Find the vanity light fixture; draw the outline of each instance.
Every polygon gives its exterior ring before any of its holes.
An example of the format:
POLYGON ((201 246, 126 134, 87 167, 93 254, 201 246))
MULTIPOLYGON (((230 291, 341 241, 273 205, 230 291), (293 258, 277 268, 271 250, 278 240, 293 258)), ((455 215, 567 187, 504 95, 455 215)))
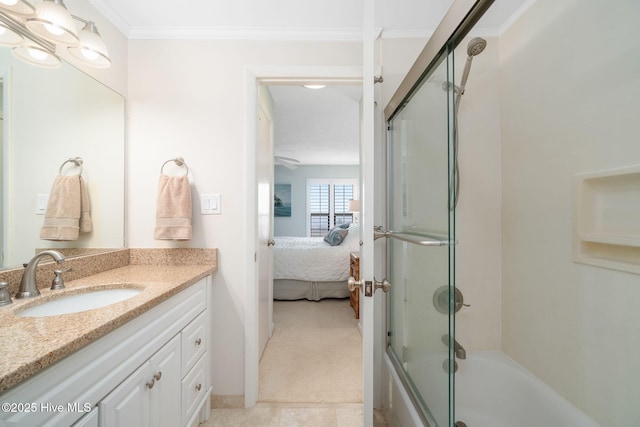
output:
POLYGON ((75 19, 85 23, 85 25, 78 34, 80 42, 77 46, 70 46, 67 48, 69 52, 76 60, 82 64, 98 68, 108 68, 111 64, 107 48, 94 23, 90 21, 86 21, 74 15, 75 19))
POLYGON ((25 0, 0 0, 0 11, 5 11, 9 13, 23 17, 30 17, 35 15, 35 7, 25 0))
POLYGON ((3 22, 0 22, 0 46, 16 46, 22 44, 24 41, 23 37, 4 24, 3 22))
POLYGON ((27 19, 25 25, 31 31, 35 34, 45 39, 55 43, 66 45, 78 45, 79 39, 76 27, 73 18, 66 8, 62 0, 45 0, 36 7, 36 15, 27 19))
POLYGON ((61 64, 60 58, 45 48, 37 44, 30 40, 27 40, 26 42, 19 46, 13 48, 12 51, 13 55, 22 60, 31 64, 47 68, 58 68, 61 64))
POLYGON ((13 52, 16 57, 32 64, 51 68, 59 66, 62 62, 55 52, 59 48, 63 48, 70 54, 62 56, 74 64, 97 68, 110 68, 111 62, 107 48, 94 23, 69 13, 62 0, 44 0, 34 8, 25 0, 0 0, 0 45, 15 46, 13 52), (22 9, 17 8, 21 3, 23 7, 31 6, 33 14, 21 13, 22 9), (79 31, 74 20, 78 21, 84 24, 83 28, 79 31))

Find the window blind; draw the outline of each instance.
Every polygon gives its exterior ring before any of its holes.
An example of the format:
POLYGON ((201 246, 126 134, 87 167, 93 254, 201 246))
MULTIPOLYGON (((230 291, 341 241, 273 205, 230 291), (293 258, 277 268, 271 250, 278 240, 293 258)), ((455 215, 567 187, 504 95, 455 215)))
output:
POLYGON ((332 228, 337 225, 353 222, 353 214, 348 212, 350 200, 354 199, 354 184, 311 183, 308 187, 309 209, 310 216, 309 221, 310 226, 309 235, 313 237, 319 237, 323 236, 332 228))

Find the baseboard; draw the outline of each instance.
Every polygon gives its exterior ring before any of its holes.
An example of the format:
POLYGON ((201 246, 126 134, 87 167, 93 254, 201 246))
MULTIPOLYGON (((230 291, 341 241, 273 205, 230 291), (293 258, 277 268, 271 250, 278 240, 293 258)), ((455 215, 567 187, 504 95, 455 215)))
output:
POLYGON ((230 409, 245 408, 245 400, 244 395, 217 395, 211 394, 211 409, 230 409))

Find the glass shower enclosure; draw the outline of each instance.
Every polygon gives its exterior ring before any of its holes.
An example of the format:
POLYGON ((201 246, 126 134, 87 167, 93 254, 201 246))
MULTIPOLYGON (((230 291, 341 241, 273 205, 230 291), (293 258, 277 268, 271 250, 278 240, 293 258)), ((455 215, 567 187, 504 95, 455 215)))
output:
POLYGON ((445 52, 438 63, 421 82, 419 86, 388 123, 388 151, 387 224, 391 235, 387 245, 387 275, 392 285, 388 300, 388 351, 422 415, 426 424, 432 427, 454 425, 454 382, 455 362, 454 355, 455 323, 454 308, 451 304, 455 283, 455 208, 453 202, 456 190, 454 128, 454 93, 447 82, 453 81, 453 53, 445 52))
POLYGON ((464 92, 464 83, 468 77, 471 58, 481 52, 486 42, 479 38, 468 50, 460 87, 455 84, 454 50, 488 9, 495 0, 455 0, 384 110, 388 130, 387 147, 386 230, 378 229, 375 237, 386 237, 386 274, 391 285, 387 301, 387 353, 423 424, 430 427, 451 427, 465 425, 455 419, 455 389, 456 353, 461 356, 464 351, 456 342, 455 312, 461 299, 456 298, 456 209, 460 180, 457 156, 457 103, 464 92))

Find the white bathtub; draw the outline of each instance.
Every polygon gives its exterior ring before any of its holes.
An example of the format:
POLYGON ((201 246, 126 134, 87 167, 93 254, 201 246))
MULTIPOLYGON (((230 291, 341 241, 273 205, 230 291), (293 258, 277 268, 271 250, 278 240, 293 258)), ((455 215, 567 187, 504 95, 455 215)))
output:
POLYGON ((470 427, 602 427, 528 371, 501 352, 468 352, 466 360, 458 360, 458 370, 455 378, 456 400, 455 419, 466 423, 470 427))

